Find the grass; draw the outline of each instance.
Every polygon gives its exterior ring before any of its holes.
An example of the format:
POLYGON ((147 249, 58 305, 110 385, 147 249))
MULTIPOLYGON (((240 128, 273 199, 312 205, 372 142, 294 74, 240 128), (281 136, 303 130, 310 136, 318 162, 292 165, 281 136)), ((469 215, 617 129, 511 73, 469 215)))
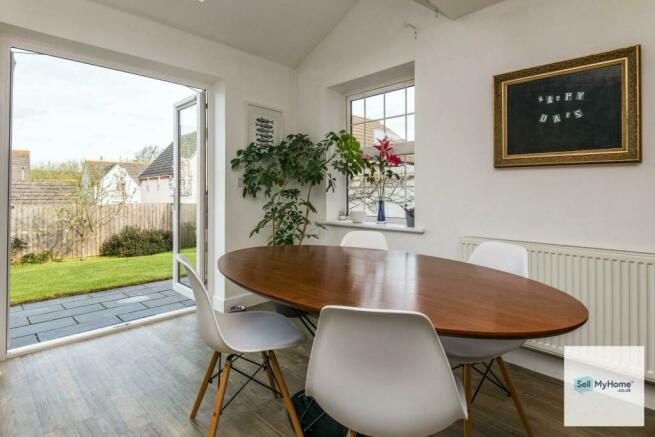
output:
MULTIPOLYGON (((168 279, 172 278, 172 251, 149 256, 124 258, 114 257, 89 257, 85 262, 78 259, 66 259, 60 262, 53 262, 42 264, 12 265, 10 276, 10 301, 12 305, 43 300, 95 291, 168 279)), ((182 249, 183 254, 195 261, 195 248, 182 249)))

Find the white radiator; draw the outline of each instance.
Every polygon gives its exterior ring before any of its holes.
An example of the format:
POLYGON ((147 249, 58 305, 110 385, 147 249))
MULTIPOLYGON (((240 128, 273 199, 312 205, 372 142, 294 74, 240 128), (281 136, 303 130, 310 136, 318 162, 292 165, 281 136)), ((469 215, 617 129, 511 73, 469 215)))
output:
POLYGON ((560 289, 584 303, 589 311, 589 319, 587 323, 572 333, 554 337, 530 340, 528 346, 543 351, 563 356, 563 346, 568 345, 622 345, 645 346, 645 378, 655 382, 655 254, 559 245, 531 242, 502 240, 477 237, 463 237, 461 241, 461 258, 466 260, 480 242, 492 240, 520 244, 528 250, 530 278, 560 289))

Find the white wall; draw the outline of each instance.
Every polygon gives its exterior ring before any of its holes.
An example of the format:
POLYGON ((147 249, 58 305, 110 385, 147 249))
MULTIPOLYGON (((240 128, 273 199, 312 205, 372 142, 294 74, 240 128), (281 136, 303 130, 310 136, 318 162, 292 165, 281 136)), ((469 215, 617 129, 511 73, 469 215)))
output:
MULTIPOLYGON (((245 143, 244 109, 246 101, 283 110, 287 131, 294 131, 296 123, 295 72, 290 68, 166 26, 94 3, 81 0, 59 0, 55 3, 47 0, 0 0, 0 38, 11 42, 16 41, 51 52, 55 47, 55 54, 95 61, 102 64, 162 78, 181 80, 186 84, 209 87, 210 121, 210 172, 208 179, 212 196, 209 200, 212 217, 209 224, 212 237, 209 249, 210 286, 215 285, 219 299, 232 297, 244 292, 229 284, 227 286, 215 268, 217 257, 226 250, 252 245, 261 244, 262 240, 248 238, 249 231, 258 221, 259 203, 242 199, 237 184, 237 174, 229 170, 229 161, 245 143)), ((5 90, 8 82, 7 69, 0 70, 0 84, 5 90)))
POLYGON ((166 176, 164 177, 155 177, 143 179, 142 178, 140 187, 141 191, 141 199, 143 203, 173 203, 173 190, 171 178, 166 176))
MULTIPOLYGON (((415 64, 416 103, 416 189, 417 224, 427 228, 424 236, 389 235, 392 247, 454 258, 458 257, 458 238, 470 235, 633 250, 652 251, 655 247, 655 199, 652 189, 655 184, 655 149, 651 144, 655 126, 650 122, 650 113, 655 104, 655 89, 647 85, 655 60, 655 33, 651 31, 655 2, 645 0, 507 0, 455 21, 442 17, 435 19, 434 14, 410 2, 387 0, 362 0, 299 67, 299 128, 310 132, 345 126, 344 97, 330 95, 329 87, 413 60, 415 64), (569 166, 509 169, 493 169, 493 124, 492 79, 495 74, 632 45, 642 44, 643 163, 637 164, 569 166), (418 39, 414 41, 412 31, 403 27, 406 21, 419 27, 418 39)), ((335 230, 324 241, 337 241, 342 232, 335 230)), ((334 211, 327 211, 328 218, 334 218, 334 211)))
POLYGON ((118 182, 120 181, 125 184, 125 192, 127 203, 141 203, 141 187, 129 176, 124 168, 118 165, 114 165, 103 177, 100 183, 101 183, 103 189, 108 195, 106 201, 109 203, 119 203, 123 201, 123 193, 121 193, 117 186, 118 182))
MULTIPOLYGON (((387 232, 391 248, 459 259, 459 238, 468 235, 652 252, 655 248, 655 154, 653 112, 655 108, 655 88, 649 85, 655 66, 654 1, 642 0, 506 0, 455 21, 442 17, 435 19, 434 14, 409 1, 383 0, 362 0, 299 67, 299 129, 310 133, 345 127, 345 97, 332 91, 342 83, 414 60, 416 95, 416 221, 427 230, 423 236, 387 232), (493 75, 628 46, 642 43, 642 103, 643 163, 635 164, 596 165, 497 169, 493 167, 493 75), (417 41, 403 23, 410 22, 419 28, 417 41)), ((513 355, 512 360, 547 374, 548 361, 528 350, 513 355)), ((346 229, 333 227, 322 239, 322 243, 338 243, 346 229)), ((338 201, 328 196, 326 218, 335 218, 338 201)), ((649 405, 655 405, 653 390, 649 391, 649 405)))

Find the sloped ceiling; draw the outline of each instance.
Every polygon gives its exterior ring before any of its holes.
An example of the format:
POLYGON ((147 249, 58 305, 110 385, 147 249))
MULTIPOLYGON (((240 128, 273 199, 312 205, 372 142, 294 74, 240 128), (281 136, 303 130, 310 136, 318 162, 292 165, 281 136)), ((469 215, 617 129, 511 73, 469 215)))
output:
POLYGON ((232 47, 293 67, 297 66, 300 62, 334 27, 351 9, 358 0, 162 0, 90 0, 118 9, 223 43, 232 47))
POLYGON ((484 8, 498 2, 503 0, 415 0, 416 2, 434 10, 436 8, 444 15, 454 20, 471 13, 484 8))

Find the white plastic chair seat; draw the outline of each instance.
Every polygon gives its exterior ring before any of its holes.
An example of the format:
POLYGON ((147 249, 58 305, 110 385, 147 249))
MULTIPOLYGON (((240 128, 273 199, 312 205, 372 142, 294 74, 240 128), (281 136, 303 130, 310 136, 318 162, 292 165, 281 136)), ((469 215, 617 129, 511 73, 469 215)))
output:
POLYGON ((375 231, 350 231, 344 236, 340 245, 343 247, 347 247, 364 248, 382 250, 388 250, 388 247, 385 236, 381 232, 375 231))
POLYGON ((493 359, 504 354, 519 348, 527 341, 522 339, 514 340, 478 339, 446 336, 441 336, 440 338, 442 345, 447 353, 451 365, 468 364, 472 364, 493 359))
POLYGON ((361 434, 379 437, 423 437, 434 434, 446 428, 456 421, 467 417, 466 399, 462 385, 454 376, 432 323, 425 315, 416 312, 325 306, 321 313, 308 367, 306 382, 306 395, 312 397, 328 415, 351 430, 361 434))
MULTIPOLYGON (((441 342, 451 364, 471 364, 494 359, 520 347, 525 343, 526 339, 508 340, 482 339, 441 336, 441 342)), ((500 242, 488 241, 480 244, 474 251, 469 259, 469 263, 490 268, 524 277, 528 277, 528 254, 525 248, 514 244, 500 242)))
MULTIPOLYGON (((221 327, 225 342, 235 353, 244 353, 277 350, 296 346, 302 344, 306 338, 285 316, 272 312, 252 311, 233 313, 223 313, 214 311, 221 327)), ((220 345, 216 345, 219 350, 220 345)))

